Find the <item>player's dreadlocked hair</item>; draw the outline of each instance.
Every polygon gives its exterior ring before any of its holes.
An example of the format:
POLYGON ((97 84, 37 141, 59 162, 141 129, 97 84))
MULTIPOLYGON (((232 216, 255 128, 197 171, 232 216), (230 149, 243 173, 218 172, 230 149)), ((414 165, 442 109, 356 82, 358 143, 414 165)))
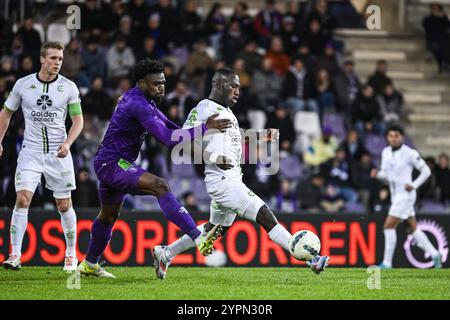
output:
POLYGON ((136 63, 134 67, 133 73, 134 79, 136 82, 141 79, 142 79, 148 74, 152 74, 161 73, 165 70, 164 69, 163 63, 157 60, 151 60, 147 58, 143 59, 136 63))

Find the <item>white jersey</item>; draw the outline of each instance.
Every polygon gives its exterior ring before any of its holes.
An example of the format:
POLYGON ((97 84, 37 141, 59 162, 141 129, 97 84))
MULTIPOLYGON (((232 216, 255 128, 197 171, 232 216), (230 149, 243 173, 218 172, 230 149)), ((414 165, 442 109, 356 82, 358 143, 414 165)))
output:
POLYGON ((196 107, 192 109, 183 127, 184 128, 190 128, 195 127, 207 122, 207 119, 214 114, 219 114, 218 119, 229 119, 232 123, 232 127, 225 130, 225 132, 211 135, 204 137, 205 141, 207 140, 205 150, 209 152, 224 156, 231 160, 232 168, 228 170, 222 170, 215 164, 205 164, 205 174, 207 179, 226 177, 227 178, 237 180, 242 180, 242 172, 240 164, 242 154, 241 133, 237 119, 230 108, 221 105, 209 99, 204 99, 198 103, 196 107))
POLYGON ((405 189, 405 185, 409 184, 413 186, 415 190, 411 191, 411 193, 415 198, 417 188, 430 176, 430 170, 422 158, 417 151, 403 144, 399 149, 395 151, 389 146, 382 151, 381 165, 381 169, 378 174, 378 178, 387 180, 389 182, 391 195, 394 202, 396 197, 402 197, 408 193, 405 189), (421 172, 420 176, 414 181, 412 181, 412 174, 414 168, 421 172))
POLYGON ((55 152, 58 146, 64 142, 67 136, 65 122, 68 111, 72 116, 81 114, 79 91, 75 84, 71 81, 60 74, 53 81, 47 82, 41 81, 38 77, 37 72, 17 80, 10 94, 5 103, 5 107, 12 111, 16 111, 21 107, 24 115, 25 123, 25 128, 24 139, 22 147, 35 151, 46 153, 55 152))

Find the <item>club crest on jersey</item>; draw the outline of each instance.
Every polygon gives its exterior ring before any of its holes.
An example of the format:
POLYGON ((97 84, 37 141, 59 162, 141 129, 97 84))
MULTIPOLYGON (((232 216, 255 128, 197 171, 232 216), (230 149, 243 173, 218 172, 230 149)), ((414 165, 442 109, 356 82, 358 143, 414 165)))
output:
POLYGON ((62 84, 58 86, 57 89, 59 92, 63 92, 63 85, 62 84))
POLYGON ((28 88, 31 89, 36 89, 36 86, 34 84, 30 84, 32 85, 28 88))
POLYGON ((42 95, 36 102, 38 106, 42 108, 42 110, 46 110, 48 106, 49 107, 52 106, 52 101, 48 95, 42 95))

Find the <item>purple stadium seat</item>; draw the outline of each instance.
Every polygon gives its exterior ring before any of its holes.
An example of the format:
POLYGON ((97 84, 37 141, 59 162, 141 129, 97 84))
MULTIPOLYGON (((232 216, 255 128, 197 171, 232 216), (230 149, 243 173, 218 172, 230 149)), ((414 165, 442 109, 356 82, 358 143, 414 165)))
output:
POLYGON ((297 156, 290 155, 289 156, 281 158, 280 159, 280 164, 279 162, 280 170, 280 178, 285 178, 291 180, 298 180, 302 175, 302 169, 301 164, 297 156))
POLYGON ((365 141, 365 146, 366 148, 371 154, 373 156, 378 159, 381 155, 382 151, 387 144, 383 135, 367 134, 365 141))
POLYGON ((442 203, 431 201, 433 200, 423 200, 421 206, 420 210, 424 213, 427 214, 441 214, 446 213, 446 209, 444 205, 442 203))
POLYGON ((359 203, 346 203, 345 207, 345 211, 348 212, 365 212, 366 210, 363 204, 359 203))
POLYGON ((181 178, 191 179, 197 176, 193 164, 173 164, 172 162, 171 167, 171 177, 176 178, 183 179, 181 178))
POLYGON ((327 126, 332 128, 333 134, 341 141, 345 140, 346 133, 344 119, 341 115, 334 113, 326 113, 323 117, 323 121, 322 126, 325 127, 327 126))

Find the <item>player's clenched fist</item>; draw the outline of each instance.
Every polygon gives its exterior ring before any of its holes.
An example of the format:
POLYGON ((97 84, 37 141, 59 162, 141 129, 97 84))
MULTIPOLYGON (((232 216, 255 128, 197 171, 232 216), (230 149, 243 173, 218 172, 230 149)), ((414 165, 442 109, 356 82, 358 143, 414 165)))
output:
POLYGON ((66 142, 57 147, 57 157, 60 158, 64 158, 68 155, 70 150, 70 145, 66 142))
POLYGON ((208 129, 208 130, 212 129, 216 129, 221 131, 222 132, 223 132, 228 128, 232 127, 232 123, 231 120, 227 119, 215 119, 220 115, 218 114, 214 114, 207 119, 206 126, 208 129))

